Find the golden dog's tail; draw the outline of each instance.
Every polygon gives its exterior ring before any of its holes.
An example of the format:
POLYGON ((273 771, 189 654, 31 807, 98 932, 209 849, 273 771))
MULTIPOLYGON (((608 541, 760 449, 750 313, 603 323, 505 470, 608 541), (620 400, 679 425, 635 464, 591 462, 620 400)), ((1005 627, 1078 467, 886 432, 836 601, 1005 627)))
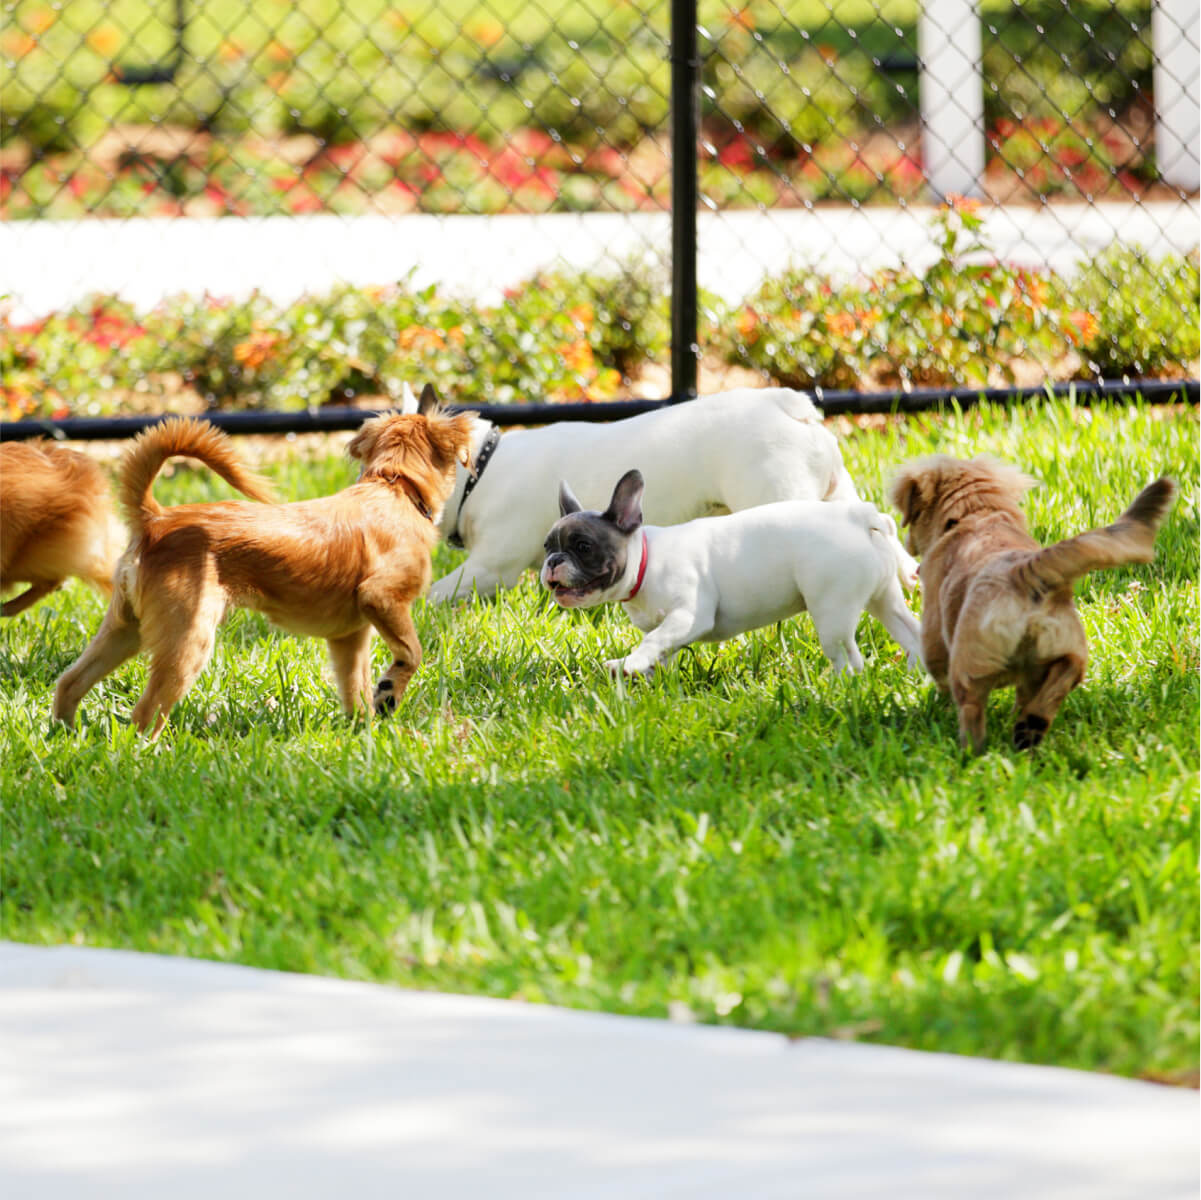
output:
POLYGON ((1156 533, 1170 510, 1178 489, 1171 479, 1162 477, 1143 489, 1124 513, 1111 525, 1084 533, 1041 550, 1015 568, 1018 584, 1034 593, 1043 594, 1071 584, 1076 579, 1094 570, 1118 566, 1131 562, 1150 562, 1154 557, 1154 541, 1156 533))
POLYGON ((175 455, 197 458, 233 487, 251 499, 269 503, 275 501, 271 485, 264 479, 251 471, 241 462, 230 438, 207 421, 175 417, 142 431, 127 453, 120 471, 119 501, 132 532, 141 536, 149 519, 161 514, 163 510, 151 493, 152 483, 166 461, 175 455))

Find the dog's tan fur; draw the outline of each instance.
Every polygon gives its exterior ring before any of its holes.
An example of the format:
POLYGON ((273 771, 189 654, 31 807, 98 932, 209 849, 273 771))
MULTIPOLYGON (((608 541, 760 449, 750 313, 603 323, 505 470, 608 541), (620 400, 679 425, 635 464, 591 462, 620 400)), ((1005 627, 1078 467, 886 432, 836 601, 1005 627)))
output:
POLYGON ((984 458, 964 461, 941 455, 906 464, 893 482, 890 497, 909 529, 908 548, 921 559, 923 610, 921 625, 923 661, 939 686, 950 691, 958 711, 961 744, 981 753, 986 741, 986 701, 994 688, 1016 684, 1015 746, 1024 749, 1038 745, 1068 693, 1083 680, 1088 656, 1087 638, 1073 602, 1072 582, 1092 570, 1154 559, 1154 535, 1171 507, 1177 487, 1164 477, 1145 488, 1115 523, 1042 549, 1029 533, 1018 500, 1033 481, 1015 468, 984 458))
POLYGON ((141 434, 122 466, 120 497, 134 536, 117 567, 115 593, 102 626, 79 660, 59 678, 54 701, 54 717, 70 724, 84 695, 94 684, 142 648, 150 655, 149 681, 131 716, 136 727, 159 733, 173 705, 184 695, 212 655, 217 625, 231 606, 256 609, 289 632, 326 638, 342 704, 349 713, 361 705, 390 712, 420 664, 422 653, 409 608, 431 580, 430 552, 438 537, 436 522, 454 483, 456 462, 468 463, 473 415, 445 415, 434 406, 418 415, 386 415, 367 421, 347 449, 363 466, 358 482, 331 497, 288 504, 250 504, 240 501, 160 507, 149 491, 154 478, 169 456, 185 455, 199 459, 244 494, 256 500, 271 500, 268 487, 241 464, 229 439, 206 422, 174 418, 141 434), (372 626, 382 635, 394 658, 372 696, 368 649, 372 626))
POLYGON ((125 530, 117 518, 106 477, 100 467, 83 453, 41 442, 0 444, 0 592, 25 582, 30 587, 1 606, 0 616, 14 616, 63 585, 69 576, 85 579, 107 596, 111 595, 113 570, 127 539, 125 530))

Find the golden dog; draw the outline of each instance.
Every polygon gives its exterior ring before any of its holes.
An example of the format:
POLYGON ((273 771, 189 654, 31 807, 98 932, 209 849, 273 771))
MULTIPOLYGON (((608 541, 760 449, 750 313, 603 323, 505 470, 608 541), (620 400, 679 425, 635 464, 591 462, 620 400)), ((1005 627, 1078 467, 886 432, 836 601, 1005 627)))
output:
POLYGON ((63 585, 68 577, 80 577, 111 596, 113 568, 128 538, 114 511, 107 479, 99 466, 83 453, 41 442, 0 444, 0 592, 22 582, 32 586, 0 607, 0 616, 14 616, 63 585))
POLYGON ((438 518, 454 483, 456 462, 468 463, 473 415, 445 415, 426 399, 419 415, 384 415, 367 421, 347 449, 363 465, 358 482, 335 495, 306 502, 254 505, 239 501, 159 507, 149 488, 166 459, 179 454, 197 458, 249 498, 270 501, 269 487, 241 464, 228 437, 204 421, 175 418, 140 434, 122 466, 120 499, 134 536, 117 567, 114 597, 98 634, 57 683, 53 709, 55 718, 71 724, 81 699, 96 682, 144 647, 150 657, 149 681, 131 716, 136 727, 158 734, 174 704, 184 695, 213 654, 216 627, 230 607, 252 607, 289 632, 326 638, 341 700, 348 713, 371 704, 378 713, 391 712, 421 662, 422 651, 410 613, 411 604, 428 586, 438 518), (394 658, 372 695, 368 650, 372 626, 382 635, 394 658))
POLYGON ((949 689, 958 711, 960 743, 980 753, 986 742, 986 699, 994 688, 1016 684, 1016 720, 1012 739, 1019 750, 1039 745, 1067 694, 1083 680, 1088 656, 1087 638, 1073 602, 1072 583, 1091 570, 1153 560, 1155 534, 1171 507, 1177 488, 1165 477, 1146 487, 1115 523, 1043 548, 1030 536, 1018 500, 1033 481, 1015 468, 984 458, 966 461, 939 455, 905 465, 893 482, 890 498, 909 527, 908 547, 921 561, 923 604, 921 627, 923 663, 941 688, 949 689))

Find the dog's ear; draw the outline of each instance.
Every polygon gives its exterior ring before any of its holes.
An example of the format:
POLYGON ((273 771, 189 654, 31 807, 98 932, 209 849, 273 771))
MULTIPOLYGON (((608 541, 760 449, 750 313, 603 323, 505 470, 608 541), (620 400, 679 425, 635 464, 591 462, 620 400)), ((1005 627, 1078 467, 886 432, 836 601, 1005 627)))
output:
POLYGON ((644 489, 644 481, 639 471, 633 468, 618 481, 604 518, 614 523, 622 534, 631 534, 641 525, 643 519, 641 505, 644 489))
MULTIPOLYGON (((442 456, 443 460, 454 459, 471 472, 471 441, 477 418, 471 413, 447 413, 442 409, 435 393, 428 389, 433 396, 434 407, 427 412, 425 425, 430 442, 442 456)), ((422 392, 421 403, 426 404, 426 391, 422 392)))
POLYGON ((902 525, 912 525, 917 518, 925 499, 921 483, 921 476, 910 468, 902 468, 893 481, 889 491, 889 501, 902 515, 902 525))
POLYGON ((560 516, 564 517, 581 510, 582 506, 565 480, 561 480, 559 487, 559 504, 560 516))
POLYGON ((369 460, 380 432, 380 423, 379 418, 374 418, 365 422, 351 442, 347 445, 347 455, 364 463, 369 460))
POLYGON ((432 384, 426 383, 423 388, 419 399, 417 403, 416 410, 419 414, 427 416, 441 409, 441 400, 432 384))
POLYGON ((418 400, 407 380, 403 383, 401 412, 405 415, 414 415, 418 413, 418 400))

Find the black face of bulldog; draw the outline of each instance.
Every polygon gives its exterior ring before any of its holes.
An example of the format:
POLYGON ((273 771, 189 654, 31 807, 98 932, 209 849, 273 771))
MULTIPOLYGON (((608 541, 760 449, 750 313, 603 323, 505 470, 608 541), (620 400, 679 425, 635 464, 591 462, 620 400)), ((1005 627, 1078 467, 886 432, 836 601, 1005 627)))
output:
POLYGON ((641 501, 644 481, 637 469, 626 473, 618 483, 608 509, 603 513, 583 510, 567 483, 561 483, 559 500, 562 517, 551 529, 544 543, 546 555, 540 574, 541 581, 561 607, 591 607, 608 600, 621 598, 606 594, 619 584, 626 572, 631 537, 642 525, 641 501))

